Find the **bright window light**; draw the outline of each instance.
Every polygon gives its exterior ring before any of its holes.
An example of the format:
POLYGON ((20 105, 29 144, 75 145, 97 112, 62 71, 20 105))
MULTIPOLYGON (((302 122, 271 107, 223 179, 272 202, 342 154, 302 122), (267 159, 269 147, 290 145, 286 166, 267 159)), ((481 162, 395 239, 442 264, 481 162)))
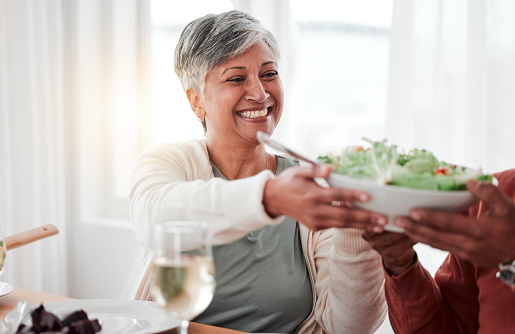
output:
POLYGON ((290 2, 293 14, 296 20, 300 21, 343 22, 351 24, 388 28, 390 27, 392 14, 392 0, 362 0, 358 1, 352 0, 317 0, 315 6, 313 0, 295 0, 290 2))

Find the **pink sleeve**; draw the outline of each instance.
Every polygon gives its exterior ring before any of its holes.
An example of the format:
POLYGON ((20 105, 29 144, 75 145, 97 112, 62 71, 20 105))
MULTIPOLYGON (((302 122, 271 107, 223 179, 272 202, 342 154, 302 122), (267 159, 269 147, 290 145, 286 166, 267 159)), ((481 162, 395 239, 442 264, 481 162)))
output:
POLYGON ((400 276, 391 276, 385 271, 385 292, 391 324, 396 333, 436 333, 440 332, 453 333, 468 333, 477 331, 478 308, 478 294, 473 265, 457 260, 454 256, 449 255, 438 270, 434 280, 418 261, 400 276), (458 312, 459 317, 455 317, 458 312))
MULTIPOLYGON (((492 293, 499 293, 499 283, 493 275, 493 269, 485 275, 485 268, 481 269, 468 262, 460 260, 451 254, 449 254, 436 273, 434 280, 418 261, 400 276, 392 277, 385 270, 385 292, 391 324, 396 333, 437 333, 441 332, 450 333, 474 333, 478 331, 479 325, 479 293, 478 284, 481 284, 482 296, 492 293), (495 285, 482 278, 483 284, 478 279, 481 275, 490 277, 489 280, 495 280, 495 285)), ((511 169, 495 174, 499 181, 499 189, 515 201, 515 169, 511 169)), ((472 216, 479 216, 488 209, 482 201, 469 209, 468 214, 472 216)), ((488 307, 483 306, 483 318, 489 318, 485 312, 488 307)))

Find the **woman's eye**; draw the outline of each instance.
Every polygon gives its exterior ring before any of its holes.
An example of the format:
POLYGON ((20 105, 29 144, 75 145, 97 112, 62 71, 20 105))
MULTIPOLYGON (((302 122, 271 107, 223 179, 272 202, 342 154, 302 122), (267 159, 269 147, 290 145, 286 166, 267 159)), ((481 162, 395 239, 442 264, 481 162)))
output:
POLYGON ((233 77, 235 78, 230 78, 226 81, 235 82, 241 82, 245 80, 243 77, 233 77))
POLYGON ((277 76, 278 76, 278 72, 272 71, 273 72, 268 72, 263 75, 263 77, 269 78, 273 78, 277 76))

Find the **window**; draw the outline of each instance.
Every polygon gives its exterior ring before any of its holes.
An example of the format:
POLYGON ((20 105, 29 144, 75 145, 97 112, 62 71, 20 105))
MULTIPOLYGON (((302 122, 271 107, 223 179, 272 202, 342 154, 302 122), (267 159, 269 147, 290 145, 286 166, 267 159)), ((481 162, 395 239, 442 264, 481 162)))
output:
MULTIPOLYGON (((282 9, 283 1, 272 2, 270 11, 249 11, 274 32, 279 40, 283 56, 280 66, 283 82, 289 82, 285 87, 285 111, 275 135, 289 145, 313 157, 330 151, 336 153, 346 145, 360 143, 363 136, 381 140, 384 135, 384 120, 386 112, 386 96, 389 43, 388 31, 391 17, 391 1, 373 0, 361 2, 323 1, 314 6, 311 1, 290 1, 292 29, 275 33, 273 23, 268 26, 270 12, 277 12, 282 9), (371 16, 370 8, 376 8, 371 16), (292 55, 288 59, 285 54, 292 55), (287 69, 287 77, 283 76, 287 69)), ((154 142, 183 140, 203 136, 203 131, 190 108, 188 102, 173 68, 173 55, 176 43, 183 28, 192 19, 208 13, 218 13, 235 8, 230 1, 201 1, 189 2, 187 6, 167 1, 152 0, 153 43, 152 50, 153 117, 152 138, 154 142)))
POLYGON ((330 152, 338 154, 344 146, 363 143, 360 138, 364 136, 379 140, 384 137, 384 122, 386 111, 386 103, 389 39, 388 33, 391 19, 391 1, 342 2, 325 0, 315 6, 309 1, 291 1, 293 15, 299 31, 298 46, 298 60, 295 71, 295 88, 293 92, 294 99, 286 102, 294 104, 294 108, 290 108, 288 125, 291 130, 287 142, 313 157, 330 152))

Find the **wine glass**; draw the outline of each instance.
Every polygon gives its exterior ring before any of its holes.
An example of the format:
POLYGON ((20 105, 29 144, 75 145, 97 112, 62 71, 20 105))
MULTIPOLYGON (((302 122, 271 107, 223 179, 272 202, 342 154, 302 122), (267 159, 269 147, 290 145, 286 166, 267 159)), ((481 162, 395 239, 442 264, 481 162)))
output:
POLYGON ((157 304, 161 307, 173 318, 179 321, 179 334, 186 334, 189 325, 189 321, 205 310, 210 304, 214 294, 215 284, 214 264, 208 231, 205 223, 194 221, 168 221, 155 225, 153 232, 153 281, 152 294, 157 304))

